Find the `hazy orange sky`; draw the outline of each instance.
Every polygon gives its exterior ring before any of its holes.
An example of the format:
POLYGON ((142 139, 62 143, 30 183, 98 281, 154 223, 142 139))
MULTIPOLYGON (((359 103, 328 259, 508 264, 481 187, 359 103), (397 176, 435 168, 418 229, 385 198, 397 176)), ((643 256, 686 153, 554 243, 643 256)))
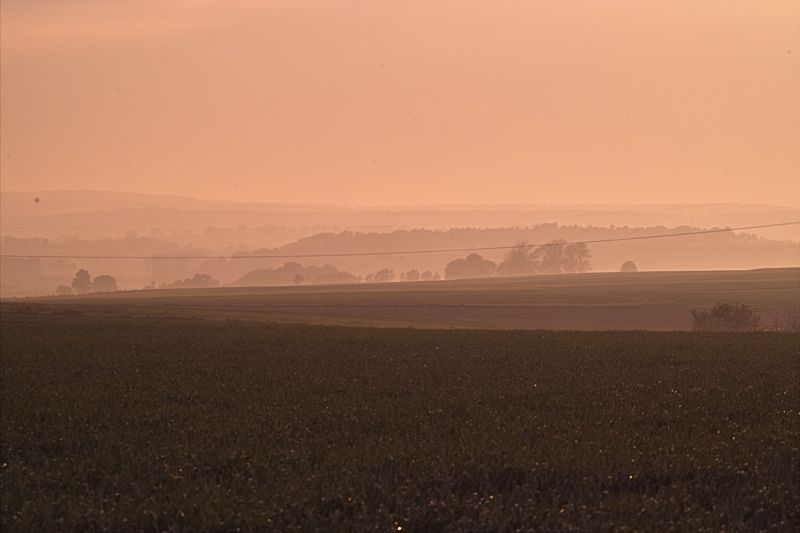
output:
POLYGON ((178 194, 220 199, 348 204, 631 203, 726 201, 800 193, 800 2, 643 2, 623 2, 223 2, 1 2, 0 26, 2 190, 101 189, 178 194))

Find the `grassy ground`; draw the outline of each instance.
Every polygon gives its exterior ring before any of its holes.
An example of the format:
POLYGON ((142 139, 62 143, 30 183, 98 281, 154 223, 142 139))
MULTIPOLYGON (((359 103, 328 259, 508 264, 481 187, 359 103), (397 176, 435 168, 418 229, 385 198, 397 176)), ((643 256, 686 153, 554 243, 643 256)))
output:
POLYGON ((10 307, 2 312, 2 403, 1 512, 3 531, 180 530, 381 531, 546 530, 797 530, 800 526, 800 359, 796 334, 729 334, 363 329, 216 321, 51 314, 49 309, 10 307))

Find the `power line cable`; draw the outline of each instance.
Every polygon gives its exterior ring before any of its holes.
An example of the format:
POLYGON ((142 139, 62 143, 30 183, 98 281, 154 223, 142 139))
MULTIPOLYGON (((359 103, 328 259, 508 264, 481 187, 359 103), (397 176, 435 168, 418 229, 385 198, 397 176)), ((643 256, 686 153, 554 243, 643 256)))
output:
POLYGON ((514 245, 436 249, 391 251, 294 254, 255 255, 201 256, 121 256, 99 255, 37 255, 15 254, 0 254, 4 258, 31 259, 35 258, 62 259, 131 259, 135 260, 162 259, 232 259, 284 259, 323 258, 423 254, 504 250, 520 248, 533 248, 574 244, 594 244, 641 240, 647 240, 719 233, 746 230, 780 227, 800 224, 800 220, 768 224, 722 228, 677 233, 575 241, 518 244, 514 245))

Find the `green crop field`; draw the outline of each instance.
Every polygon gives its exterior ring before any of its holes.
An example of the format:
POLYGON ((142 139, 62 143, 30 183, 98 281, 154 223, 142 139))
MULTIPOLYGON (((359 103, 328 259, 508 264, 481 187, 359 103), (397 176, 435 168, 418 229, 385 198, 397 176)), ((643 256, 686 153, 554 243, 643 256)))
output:
POLYGON ((795 333, 588 332, 378 329, 139 316, 114 306, 89 315, 70 307, 30 303, 2 305, 0 507, 3 531, 371 531, 656 530, 660 531, 793 530, 800 528, 800 344, 795 333))

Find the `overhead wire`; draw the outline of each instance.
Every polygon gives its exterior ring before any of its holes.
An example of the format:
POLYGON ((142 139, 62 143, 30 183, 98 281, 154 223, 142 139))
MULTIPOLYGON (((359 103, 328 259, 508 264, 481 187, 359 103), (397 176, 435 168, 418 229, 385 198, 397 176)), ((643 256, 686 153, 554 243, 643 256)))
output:
POLYGON ((573 241, 553 241, 545 243, 520 243, 512 245, 429 249, 417 250, 402 250, 359 252, 347 252, 292 254, 223 255, 189 256, 191 255, 176 256, 153 255, 143 256, 95 255, 51 255, 17 254, 0 254, 4 258, 31 259, 104 259, 137 260, 165 260, 169 259, 180 260, 230 260, 253 259, 292 259, 349 257, 399 255, 410 255, 440 253, 471 252, 534 248, 575 244, 592 244, 670 238, 748 230, 780 227, 800 224, 800 220, 767 224, 722 228, 674 233, 573 241))

